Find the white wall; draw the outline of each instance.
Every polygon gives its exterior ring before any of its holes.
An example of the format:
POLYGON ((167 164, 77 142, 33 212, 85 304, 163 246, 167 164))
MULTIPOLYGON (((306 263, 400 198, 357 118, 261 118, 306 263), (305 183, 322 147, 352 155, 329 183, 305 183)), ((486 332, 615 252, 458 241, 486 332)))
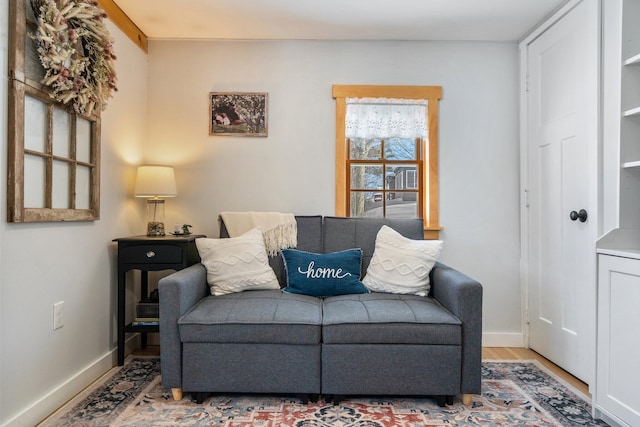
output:
POLYGON ((0 123, 2 183, 0 191, 0 426, 32 426, 114 365, 116 298, 115 248, 111 239, 138 233, 142 223, 139 206, 130 196, 135 165, 141 162, 141 147, 147 136, 147 86, 147 56, 113 26, 108 27, 115 38, 119 90, 102 116, 101 219, 94 222, 76 223, 11 224, 6 222, 7 75, 7 7, 5 2, 0 9, 0 68, 2 72, 0 83, 0 123), (55 332, 52 327, 53 303, 64 300, 64 327, 55 332))
POLYGON ((332 84, 442 85, 444 94, 440 106, 440 217, 445 244, 442 260, 475 278, 484 284, 484 321, 485 345, 522 345, 520 317, 519 247, 518 51, 516 43, 420 42, 389 42, 247 41, 151 41, 149 55, 149 137, 145 152, 146 162, 176 165, 179 197, 167 201, 167 222, 170 229, 174 223, 192 223, 194 232, 218 236, 217 213, 226 210, 272 210, 305 214, 334 215, 335 102, 331 96, 332 84), (208 93, 214 91, 269 92, 269 134, 268 138, 214 137, 208 136, 208 93))
MULTIPOLYGON (((168 201, 167 224, 193 223, 194 231, 217 236, 217 214, 224 210, 273 210, 330 215, 334 213, 334 162, 335 104, 331 96, 332 84, 443 85, 443 95, 440 107, 440 203, 445 249, 441 260, 480 280, 484 284, 485 336, 502 343, 521 334, 520 317, 518 194, 518 60, 516 44, 419 42, 194 42, 151 41, 148 57, 111 25, 116 42, 119 89, 102 118, 101 220, 89 223, 43 224, 0 224, 0 425, 32 425, 114 363, 115 331, 115 249, 110 239, 143 232, 142 201, 131 199, 134 166, 144 162, 176 165, 179 196, 168 201), (208 137, 208 93, 212 91, 263 91, 269 93, 269 138, 208 137), (52 331, 52 304, 65 300, 65 327, 52 331)), ((4 147, 0 152, 3 182, 0 186, 0 217, 6 217, 7 47, 7 7, 0 9, 0 69, 0 133, 4 147)))

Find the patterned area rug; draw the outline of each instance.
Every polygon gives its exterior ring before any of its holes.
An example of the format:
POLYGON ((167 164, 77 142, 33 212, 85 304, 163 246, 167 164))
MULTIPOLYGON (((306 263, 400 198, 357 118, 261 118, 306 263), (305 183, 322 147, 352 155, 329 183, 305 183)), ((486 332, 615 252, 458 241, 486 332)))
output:
POLYGON ((305 405, 293 397, 254 395, 226 395, 212 394, 201 404, 192 403, 188 394, 177 403, 161 385, 159 358, 129 358, 125 366, 115 369, 95 386, 79 396, 43 423, 42 427, 66 426, 73 427, 120 426, 141 427, 174 426, 285 427, 376 427, 483 426, 606 426, 607 424, 591 419, 591 407, 583 395, 552 374, 536 361, 501 362, 484 361, 482 369, 482 396, 474 396, 472 405, 466 408, 457 398, 453 405, 441 408, 430 398, 408 398, 366 397, 347 399, 336 405, 322 401, 305 405))

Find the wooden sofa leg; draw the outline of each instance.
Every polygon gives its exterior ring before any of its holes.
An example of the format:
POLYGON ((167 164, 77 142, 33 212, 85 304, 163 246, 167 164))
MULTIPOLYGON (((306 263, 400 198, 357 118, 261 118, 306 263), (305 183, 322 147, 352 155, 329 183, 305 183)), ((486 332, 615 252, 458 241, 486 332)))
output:
POLYGON ((183 397, 183 392, 181 388, 174 388, 170 389, 172 390, 173 399, 177 401, 182 399, 183 397))
POLYGON ((472 403, 473 394, 462 394, 462 401, 464 406, 470 406, 472 403))

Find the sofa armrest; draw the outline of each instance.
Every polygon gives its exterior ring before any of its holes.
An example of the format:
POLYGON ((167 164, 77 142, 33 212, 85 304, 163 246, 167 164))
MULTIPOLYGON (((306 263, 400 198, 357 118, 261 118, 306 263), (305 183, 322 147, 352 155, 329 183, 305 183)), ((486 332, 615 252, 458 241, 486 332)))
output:
POLYGON ((209 294, 209 289, 206 279, 206 270, 202 264, 197 264, 174 273, 161 279, 158 284, 159 294, 160 340, 161 371, 163 388, 182 388, 182 347, 177 323, 179 318, 199 301, 209 294))
POLYGON ((481 284, 475 280, 452 268, 437 262, 431 273, 431 279, 432 295, 448 310, 462 322, 462 367, 461 394, 481 394, 482 330, 482 298, 483 292, 481 284))

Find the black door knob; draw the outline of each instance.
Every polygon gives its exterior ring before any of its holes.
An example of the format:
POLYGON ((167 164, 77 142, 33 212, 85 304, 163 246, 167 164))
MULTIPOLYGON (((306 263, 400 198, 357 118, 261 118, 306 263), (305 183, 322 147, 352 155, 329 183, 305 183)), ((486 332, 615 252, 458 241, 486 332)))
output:
POLYGON ((580 220, 580 222, 586 222, 588 215, 587 211, 583 209, 582 208, 579 212, 573 211, 570 212, 570 219, 573 221, 580 220))

